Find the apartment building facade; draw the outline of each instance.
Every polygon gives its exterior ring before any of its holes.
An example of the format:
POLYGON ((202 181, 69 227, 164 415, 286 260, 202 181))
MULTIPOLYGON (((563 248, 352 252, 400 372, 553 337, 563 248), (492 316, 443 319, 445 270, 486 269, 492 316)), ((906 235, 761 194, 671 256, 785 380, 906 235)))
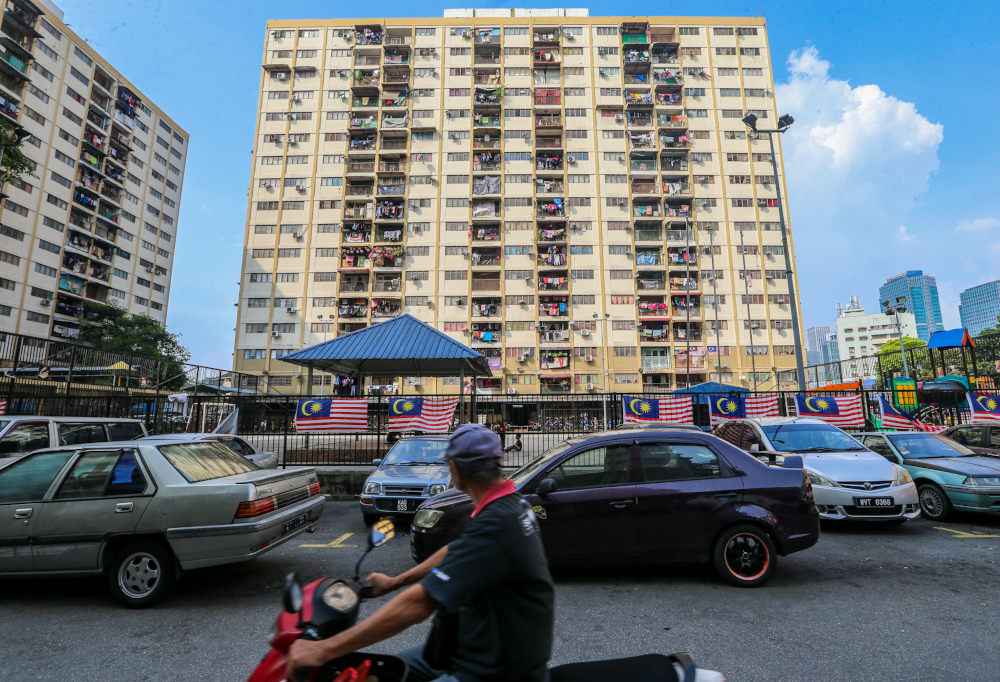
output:
POLYGON ((165 324, 187 147, 188 134, 65 24, 61 10, 47 2, 7 0, 0 36, 0 120, 31 135, 20 147, 34 165, 33 175, 7 185, 0 216, 0 331, 52 338, 74 339, 85 322, 84 302, 115 303, 133 313, 144 313, 165 324))
MULTIPOLYGON (((758 115, 761 128, 774 127, 777 117, 764 21, 750 18, 590 17, 585 10, 448 10, 444 18, 271 21, 267 24, 234 357, 234 369, 263 376, 269 389, 307 393, 301 369, 280 361, 283 355, 406 312, 488 355, 495 376, 478 380, 478 390, 493 393, 580 393, 659 391, 712 380, 773 389, 776 371, 794 367, 796 354, 768 134, 751 134, 740 120, 749 111, 758 115)), ((459 391, 458 379, 402 378, 402 390, 432 393, 459 391)), ((314 376, 322 391, 331 378, 314 376)))

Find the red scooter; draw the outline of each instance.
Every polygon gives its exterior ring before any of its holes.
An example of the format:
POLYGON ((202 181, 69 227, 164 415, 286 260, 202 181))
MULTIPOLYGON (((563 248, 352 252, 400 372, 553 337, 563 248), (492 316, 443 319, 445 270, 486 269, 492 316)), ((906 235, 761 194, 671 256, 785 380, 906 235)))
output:
MULTIPOLYGON (((248 682, 286 682, 286 655, 292 643, 299 638, 315 640, 326 639, 354 625, 357 621, 360 603, 371 596, 371 585, 366 581, 359 581, 361 564, 372 549, 385 543, 394 536, 394 525, 384 518, 372 527, 367 548, 357 563, 353 579, 349 581, 328 577, 312 582, 303 588, 296 573, 288 574, 283 591, 283 608, 271 633, 271 649, 251 675, 248 682)), ((566 664, 550 670, 550 682, 727 682, 720 673, 698 668, 687 653, 669 655, 651 654, 631 658, 566 664)), ((291 682, 405 682, 409 668, 404 660, 396 656, 359 652, 355 652, 332 661, 319 668, 300 668, 291 682)))

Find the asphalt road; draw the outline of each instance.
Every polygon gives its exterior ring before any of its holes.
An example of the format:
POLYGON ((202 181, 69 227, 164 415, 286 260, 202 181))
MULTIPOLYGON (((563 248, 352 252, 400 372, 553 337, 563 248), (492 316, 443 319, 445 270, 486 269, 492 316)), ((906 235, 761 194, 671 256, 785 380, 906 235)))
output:
MULTIPOLYGON (((1000 658, 997 654, 1000 536, 1000 517, 963 516, 945 524, 920 520, 900 526, 827 526, 817 547, 782 559, 769 585, 750 590, 724 586, 701 566, 663 569, 584 570, 557 574, 557 624, 554 663, 657 652, 690 651, 701 665, 723 671, 731 681, 1000 680, 1000 658)), ((350 573, 366 532, 354 503, 330 502, 317 533, 304 535, 251 563, 189 573, 171 598, 149 611, 130 611, 114 604, 100 579, 0 581, 0 680, 88 680, 92 682, 152 680, 244 680, 267 649, 267 633, 280 607, 280 590, 285 574, 295 570, 306 579, 350 573)), ((394 574, 411 566, 405 528, 398 538, 371 554, 365 568, 394 574)), ((381 646, 389 653, 423 641, 424 625, 381 646)))

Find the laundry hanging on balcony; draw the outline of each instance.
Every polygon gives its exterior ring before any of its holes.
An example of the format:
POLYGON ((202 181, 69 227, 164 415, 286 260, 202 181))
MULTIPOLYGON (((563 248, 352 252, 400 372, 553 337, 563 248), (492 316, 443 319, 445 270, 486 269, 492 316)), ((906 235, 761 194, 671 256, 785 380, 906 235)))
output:
POLYGON ((397 117, 385 116, 382 122, 382 126, 386 128, 404 128, 407 126, 408 118, 408 114, 404 114, 403 116, 397 117))
POLYGON ((485 176, 473 179, 473 195, 498 194, 501 192, 501 178, 498 174, 497 176, 485 176))

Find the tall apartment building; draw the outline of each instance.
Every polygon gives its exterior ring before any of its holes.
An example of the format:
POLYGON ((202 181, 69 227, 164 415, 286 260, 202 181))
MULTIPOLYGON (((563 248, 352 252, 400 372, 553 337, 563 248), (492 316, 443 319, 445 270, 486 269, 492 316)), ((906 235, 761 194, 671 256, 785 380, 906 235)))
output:
POLYGON ((907 308, 915 314, 917 337, 928 343, 931 333, 944 330, 935 277, 924 274, 922 270, 910 270, 890 278, 879 289, 880 302, 889 301, 894 303, 898 297, 905 297, 907 308))
POLYGON ((984 329, 997 327, 1000 322, 1000 280, 990 282, 972 287, 961 292, 959 310, 962 325, 972 336, 978 336, 984 329))
MULTIPOLYGON (((542 393, 661 390, 712 380, 773 388, 776 370, 794 368, 796 355, 768 134, 751 134, 740 119, 751 110, 764 128, 775 125, 777 114, 764 20, 751 18, 589 17, 586 10, 505 10, 447 10, 445 17, 267 22, 234 360, 237 370, 266 376, 267 384, 279 391, 306 392, 301 369, 281 362, 282 355, 408 312, 489 356, 495 376, 478 381, 481 392, 542 393)), ((458 391, 458 379, 404 379, 404 389, 429 393, 458 391)))
POLYGON ((21 150, 35 165, 33 176, 6 185, 0 222, 0 330, 42 337, 73 338, 79 334, 84 302, 117 303, 133 313, 145 313, 163 323, 166 318, 182 182, 187 150, 188 135, 64 23, 62 11, 46 1, 7 0, 0 33, 0 120, 31 133, 21 150))

